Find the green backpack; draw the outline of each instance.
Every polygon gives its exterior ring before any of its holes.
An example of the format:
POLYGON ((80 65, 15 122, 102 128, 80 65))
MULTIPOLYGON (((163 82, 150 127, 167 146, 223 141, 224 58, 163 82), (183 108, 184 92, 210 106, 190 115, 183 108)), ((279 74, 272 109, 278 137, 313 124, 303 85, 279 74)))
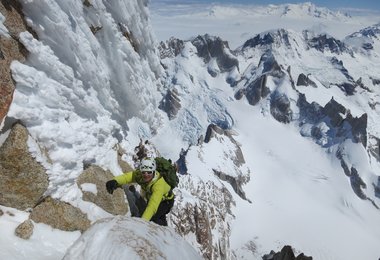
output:
POLYGON ((157 157, 155 158, 156 164, 156 169, 161 175, 164 179, 171 187, 171 189, 173 189, 178 186, 179 180, 179 179, 176 172, 176 168, 172 163, 170 159, 168 160, 162 157, 157 157))

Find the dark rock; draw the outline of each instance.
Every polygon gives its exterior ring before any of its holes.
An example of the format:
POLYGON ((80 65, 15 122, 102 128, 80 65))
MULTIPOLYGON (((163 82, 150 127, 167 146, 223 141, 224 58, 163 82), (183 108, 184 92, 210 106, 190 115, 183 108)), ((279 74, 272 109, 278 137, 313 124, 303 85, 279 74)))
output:
MULTIPOLYGON (((261 99, 266 97, 270 92, 270 88, 266 87, 266 82, 267 78, 266 75, 262 75, 261 77, 254 81, 249 84, 246 88, 244 93, 250 105, 256 105, 261 99)), ((235 96, 236 98, 236 93, 235 96)))
POLYGON ((174 119, 181 107, 180 99, 179 99, 177 90, 173 88, 172 90, 168 90, 166 94, 159 104, 159 108, 167 113, 169 119, 174 119))
MULTIPOLYGON (((347 69, 345 68, 343 63, 342 61, 337 59, 336 57, 332 57, 330 60, 331 64, 345 76, 349 83, 350 82, 355 82, 353 78, 349 73, 347 69)), ((342 85, 343 84, 338 84, 338 86, 342 85)))
POLYGON ((209 67, 208 66, 207 70, 210 75, 215 78, 219 73, 218 74, 219 71, 213 68, 209 67))
POLYGON ((340 54, 341 54, 345 52, 352 54, 352 53, 346 46, 343 42, 332 37, 329 37, 325 34, 323 34, 308 40, 308 46, 312 48, 314 48, 322 52, 328 50, 333 53, 340 54))
POLYGON ((262 66, 263 68, 262 74, 266 73, 270 73, 270 75, 274 77, 281 78, 285 76, 285 72, 283 71, 282 71, 281 67, 278 63, 273 54, 271 51, 266 51, 261 57, 259 63, 259 67, 262 66))
POLYGON ((369 50, 373 50, 374 48, 372 44, 370 43, 363 43, 362 46, 362 48, 368 51, 369 50))
POLYGON ((235 96, 234 94, 235 99, 239 100, 243 98, 244 97, 246 93, 246 89, 239 89, 235 94, 235 96))
POLYGON ((231 186, 234 190, 236 194, 237 194, 243 199, 251 203, 251 201, 247 198, 245 193, 242 188, 242 187, 246 182, 246 180, 240 176, 239 176, 236 178, 229 175, 220 171, 213 169, 214 174, 221 180, 223 181, 227 181, 231 186))
POLYGON ((277 253, 272 250, 269 254, 263 256, 262 259, 265 260, 312 260, 312 257, 306 256, 302 253, 296 257, 291 247, 292 246, 287 245, 285 246, 284 246, 280 252, 277 252, 277 253))
POLYGON ((262 36, 259 34, 255 36, 255 37, 248 40, 243 44, 243 49, 248 48, 246 47, 254 48, 258 46, 269 45, 273 44, 274 42, 274 37, 269 33, 268 33, 263 36, 262 36))
POLYGON ((373 85, 380 85, 380 79, 371 78, 373 85))
POLYGON ((317 88, 317 87, 316 83, 309 79, 308 76, 307 76, 302 73, 298 76, 298 77, 296 85, 299 86, 313 86, 311 87, 317 88))
POLYGON ((368 149, 371 155, 375 157, 373 158, 376 158, 376 160, 380 161, 380 138, 375 137, 370 135, 369 138, 373 141, 368 143, 370 143, 368 147, 368 149), (372 143, 374 144, 371 144, 372 143))
POLYGON ((280 29, 275 32, 271 32, 264 34, 259 34, 255 36, 255 37, 248 40, 244 43, 242 49, 262 47, 269 48, 273 45, 277 47, 283 44, 288 47, 290 47, 289 35, 287 31, 283 29, 280 29))
POLYGON ((356 32, 350 35, 349 38, 358 37, 375 38, 379 38, 380 36, 380 23, 370 26, 360 30, 359 32, 356 32))
POLYGON ((354 83, 345 82, 345 83, 340 84, 336 85, 341 89, 348 95, 352 95, 356 92, 355 91, 357 85, 354 83))
POLYGON ((224 135, 224 130, 221 128, 213 124, 210 124, 207 129, 206 134, 204 141, 206 143, 208 143, 211 139, 217 135, 224 135))
POLYGON ((329 116, 332 126, 336 127, 341 125, 343 121, 344 118, 343 117, 341 114, 345 115, 347 111, 345 107, 337 102, 332 98, 325 106, 323 109, 323 113, 328 116, 329 116))
POLYGON ((181 53, 184 47, 184 41, 182 40, 177 39, 173 37, 168 40, 169 41, 164 42, 160 42, 159 48, 160 56, 161 59, 168 58, 173 58, 177 56, 177 55, 181 53))
POLYGON ((365 188, 367 187, 365 183, 359 175, 357 169, 353 167, 351 167, 351 173, 350 180, 352 188, 355 193, 359 198, 363 199, 367 199, 367 197, 364 192, 363 189, 367 189, 365 188))
POLYGON ((270 110, 273 117, 278 121, 284 123, 289 123, 292 119, 293 113, 290 107, 290 102, 287 96, 283 94, 279 95, 275 93, 274 93, 271 98, 270 105, 270 110))
POLYGON ((380 198, 380 176, 378 176, 377 181, 377 183, 373 183, 373 184, 375 191, 375 196, 378 198, 380 198))
POLYGON ((193 45, 197 48, 198 56, 203 58, 206 64, 213 58, 217 58, 216 59, 217 64, 221 72, 226 72, 231 70, 235 67, 239 68, 239 63, 237 58, 233 56, 230 50, 227 42, 218 37, 214 37, 207 34, 205 35, 197 37, 191 41, 193 45))
POLYGON ((348 123, 351 127, 351 131, 353 138, 353 142, 358 143, 362 143, 363 147, 367 147, 367 125, 368 117, 366 113, 364 114, 360 117, 353 117, 349 112, 346 119, 348 123))
POLYGON ((182 147, 179 158, 176 162, 178 174, 179 173, 183 175, 188 173, 188 170, 186 162, 186 157, 188 150, 189 149, 185 150, 182 147))
POLYGON ((316 123, 318 122, 325 116, 323 112, 323 107, 322 107, 317 103, 316 102, 308 103, 304 94, 300 93, 297 102, 297 106, 299 107, 301 124, 304 123, 316 123))
POLYGON ((343 156, 341 148, 340 150, 339 148, 336 154, 336 157, 340 160, 341 166, 346 176, 348 176, 350 179, 351 186, 353 190, 358 197, 362 199, 367 199, 367 197, 363 190, 364 188, 365 190, 367 186, 365 183, 361 178, 358 173, 357 169, 353 167, 350 168, 346 162, 343 156))

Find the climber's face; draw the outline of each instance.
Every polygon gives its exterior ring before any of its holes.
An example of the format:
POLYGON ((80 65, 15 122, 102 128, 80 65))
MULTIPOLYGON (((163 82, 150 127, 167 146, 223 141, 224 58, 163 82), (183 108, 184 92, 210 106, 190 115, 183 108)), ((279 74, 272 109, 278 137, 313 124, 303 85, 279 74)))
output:
POLYGON ((153 179, 154 175, 154 171, 143 171, 142 174, 143 179, 145 183, 147 183, 151 181, 153 179))

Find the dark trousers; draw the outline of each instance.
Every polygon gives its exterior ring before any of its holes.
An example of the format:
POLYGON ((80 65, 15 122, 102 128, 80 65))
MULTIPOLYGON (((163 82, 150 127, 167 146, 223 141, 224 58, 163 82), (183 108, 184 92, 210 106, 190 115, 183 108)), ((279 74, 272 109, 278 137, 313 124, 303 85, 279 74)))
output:
MULTIPOLYGON (((131 211, 131 215, 134 217, 141 217, 146 208, 147 204, 145 200, 141 196, 139 192, 138 192, 134 189, 127 186, 124 189, 129 205, 131 211)), ((150 221, 152 221, 157 224, 163 226, 168 226, 166 216, 170 211, 172 208, 174 204, 174 198, 170 200, 165 200, 161 201, 156 213, 153 216, 150 221)))

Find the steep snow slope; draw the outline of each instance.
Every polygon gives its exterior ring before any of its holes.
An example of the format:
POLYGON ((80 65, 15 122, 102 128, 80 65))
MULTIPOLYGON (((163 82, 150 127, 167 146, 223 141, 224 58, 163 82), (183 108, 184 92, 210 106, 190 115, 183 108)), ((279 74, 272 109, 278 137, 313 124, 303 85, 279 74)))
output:
POLYGON ((85 6, 79 1, 60 2, 50 1, 21 1, 24 11, 29 23, 39 36, 39 41, 27 32, 21 34, 20 39, 30 53, 28 60, 24 65, 15 61, 12 65, 13 76, 17 83, 17 87, 8 117, 21 120, 28 129, 35 140, 49 151, 50 163, 34 146, 33 153, 40 159, 50 175, 51 194, 56 197, 66 196, 66 201, 75 200, 78 192, 76 185, 67 184, 77 177, 83 166, 83 161, 91 161, 117 172, 121 172, 114 163, 116 158, 112 148, 126 136, 127 121, 135 117, 139 117, 153 128, 158 126, 161 117, 157 110, 159 94, 157 89, 160 84, 157 80, 162 71, 154 44, 154 38, 149 26, 147 6, 142 3, 119 1, 111 3, 104 1, 91 1, 91 6, 85 6), (95 33, 90 29, 95 27, 99 30, 95 33), (66 177, 63 184, 61 175, 66 177))

